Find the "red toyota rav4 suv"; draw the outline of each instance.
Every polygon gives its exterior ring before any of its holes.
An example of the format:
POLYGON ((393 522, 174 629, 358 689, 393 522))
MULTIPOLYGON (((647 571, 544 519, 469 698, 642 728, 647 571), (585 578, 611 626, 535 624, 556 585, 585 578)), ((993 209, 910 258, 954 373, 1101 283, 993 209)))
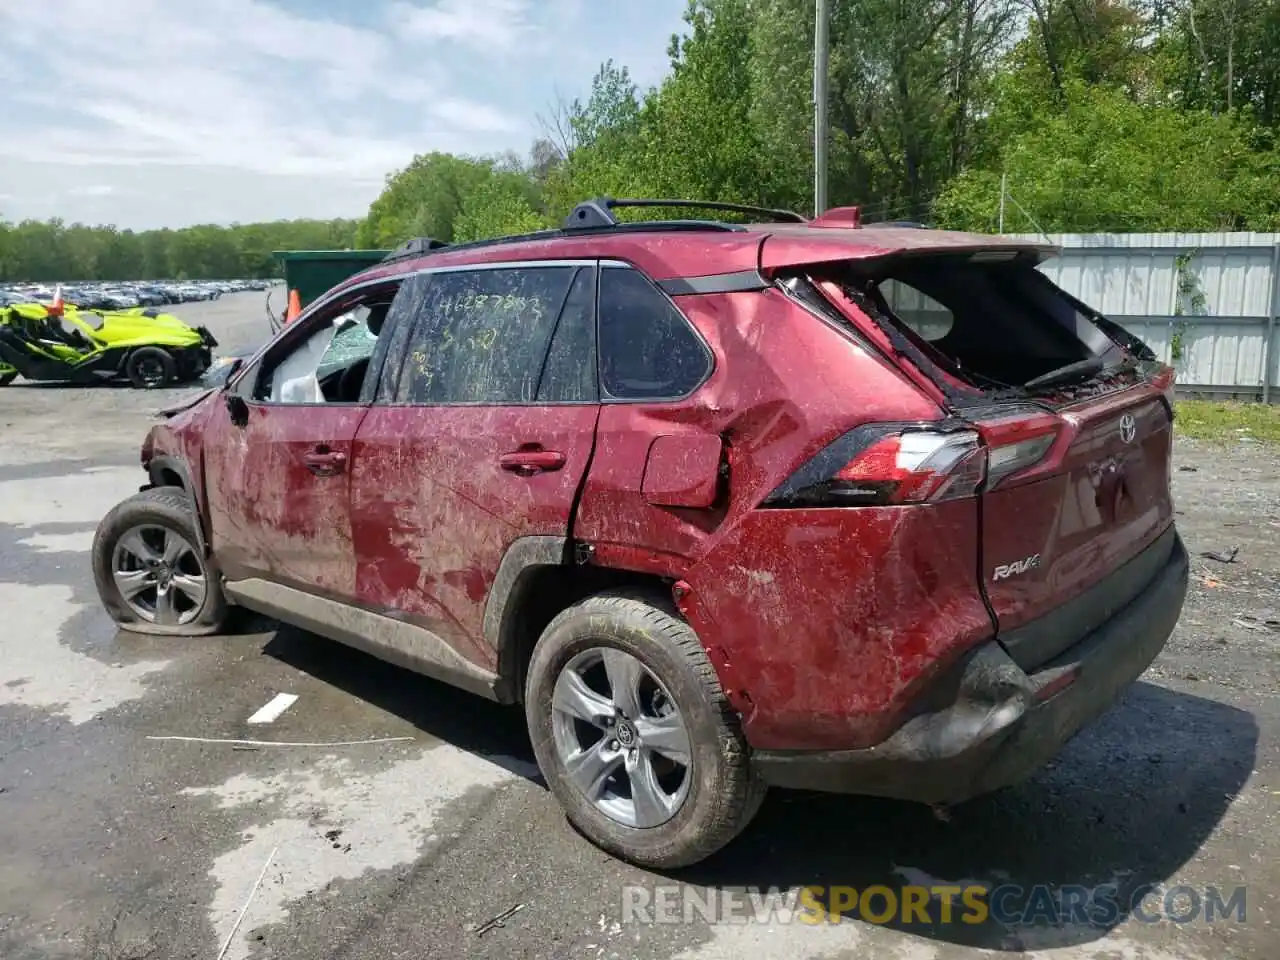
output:
POLYGON ((769 784, 951 803, 1021 780, 1039 768, 1143 672, 1168 639, 1184 602, 1189 562, 1173 523, 1170 489, 1172 373, 1141 342, 1055 286, 1035 267, 1051 249, 1016 241, 903 226, 859 227, 851 207, 809 221, 782 211, 755 211, 773 222, 745 225, 699 220, 619 222, 612 210, 641 200, 582 203, 560 230, 455 247, 419 240, 327 293, 215 389, 154 427, 141 450, 150 483, 103 519, 94 548, 95 577, 105 606, 125 629, 176 635, 215 633, 236 603, 502 702, 522 702, 545 781, 575 824, 602 848, 646 866, 688 865, 724 846, 751 818, 769 784))

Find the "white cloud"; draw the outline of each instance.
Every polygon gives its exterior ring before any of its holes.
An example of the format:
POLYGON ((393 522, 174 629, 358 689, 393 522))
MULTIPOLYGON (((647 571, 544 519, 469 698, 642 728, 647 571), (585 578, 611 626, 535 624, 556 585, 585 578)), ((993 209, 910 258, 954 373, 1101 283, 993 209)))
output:
POLYGON ((408 2, 393 2, 390 11, 390 22, 412 36, 428 41, 453 41, 488 51, 506 51, 512 49, 523 35, 531 29, 528 0, 440 0, 425 6, 408 2))
MULTIPOLYGON (((0 31, 6 55, 0 59, 0 171, 8 194, 2 214, 13 217, 109 218, 123 226, 177 225, 193 215, 215 221, 262 216, 317 216, 340 201, 346 214, 360 216, 390 173, 419 153, 436 150, 474 154, 526 149, 536 132, 535 112, 544 108, 554 86, 582 93, 599 59, 625 58, 631 47, 660 50, 664 40, 638 38, 634 29, 604 35, 607 42, 573 42, 614 19, 634 19, 626 0, 374 0, 363 10, 342 10, 353 22, 326 19, 305 0, 204 0, 200 4, 151 0, 0 0, 0 31), (209 194, 213 182, 244 192, 234 196, 209 194), (42 63, 38 85, 25 65, 42 63)), ((681 0, 650 0, 664 5, 674 28, 681 0)))

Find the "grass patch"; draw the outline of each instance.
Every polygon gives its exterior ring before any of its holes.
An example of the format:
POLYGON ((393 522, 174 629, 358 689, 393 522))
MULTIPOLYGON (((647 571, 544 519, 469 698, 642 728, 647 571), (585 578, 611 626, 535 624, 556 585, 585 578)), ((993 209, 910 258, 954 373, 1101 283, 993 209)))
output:
POLYGON ((1176 403, 1175 433, 1189 438, 1234 442, 1245 436, 1263 442, 1280 444, 1280 406, 1270 404, 1184 400, 1176 403))

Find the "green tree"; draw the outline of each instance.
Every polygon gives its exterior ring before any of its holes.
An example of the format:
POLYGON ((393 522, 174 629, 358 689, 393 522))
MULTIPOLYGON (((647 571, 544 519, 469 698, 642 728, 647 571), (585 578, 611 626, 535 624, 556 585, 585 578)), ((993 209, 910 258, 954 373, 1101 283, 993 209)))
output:
POLYGON ((458 242, 529 233, 545 228, 549 225, 547 218, 536 210, 530 196, 530 183, 524 175, 496 173, 464 198, 453 228, 453 239, 458 242))
POLYGON ((350 248, 354 243, 356 222, 303 220, 231 226, 197 225, 176 230, 122 231, 113 226, 66 225, 59 219, 42 222, 29 220, 15 225, 0 221, 0 281, 55 281, 189 278, 204 279, 276 276, 280 267, 271 255, 274 250, 320 248, 350 248))
POLYGON ((391 248, 410 237, 425 236, 447 242, 454 239, 453 226, 466 196, 487 180, 492 173, 492 162, 443 153, 433 152, 415 157, 408 167, 388 177, 387 186, 372 205, 356 236, 357 245, 364 248, 391 248))
MULTIPOLYGON (((1235 116, 1137 103, 1119 89, 1068 79, 1064 86, 1062 112, 1041 114, 1002 143, 1000 155, 1010 194, 1048 232, 1275 230, 1280 212, 1280 164, 1271 138, 1235 116)), ((992 232, 996 230, 1000 195, 1000 172, 996 169, 969 169, 953 180, 936 202, 935 212, 940 225, 992 232)), ((1034 226, 1013 206, 1007 207, 1006 229, 1034 233, 1034 226)))

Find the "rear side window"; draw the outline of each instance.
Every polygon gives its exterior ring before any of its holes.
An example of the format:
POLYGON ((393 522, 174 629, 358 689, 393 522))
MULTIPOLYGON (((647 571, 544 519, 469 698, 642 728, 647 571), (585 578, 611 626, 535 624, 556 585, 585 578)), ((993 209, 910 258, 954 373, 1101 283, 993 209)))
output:
POLYGON ((536 401, 544 403, 594 402, 598 399, 597 373, 595 355, 595 318, 596 272, 594 268, 584 267, 579 269, 559 317, 539 382, 536 401))
POLYGON ((578 268, 571 266, 472 270, 435 274, 414 282, 416 320, 392 402, 414 404, 492 404, 533 402, 557 320, 569 296, 578 268))
POLYGON ((666 400, 682 398, 697 387, 710 372, 712 358, 708 349, 689 323, 665 295, 637 270, 621 267, 606 267, 601 271, 599 301, 599 345, 601 386, 608 397, 620 400, 666 400))

